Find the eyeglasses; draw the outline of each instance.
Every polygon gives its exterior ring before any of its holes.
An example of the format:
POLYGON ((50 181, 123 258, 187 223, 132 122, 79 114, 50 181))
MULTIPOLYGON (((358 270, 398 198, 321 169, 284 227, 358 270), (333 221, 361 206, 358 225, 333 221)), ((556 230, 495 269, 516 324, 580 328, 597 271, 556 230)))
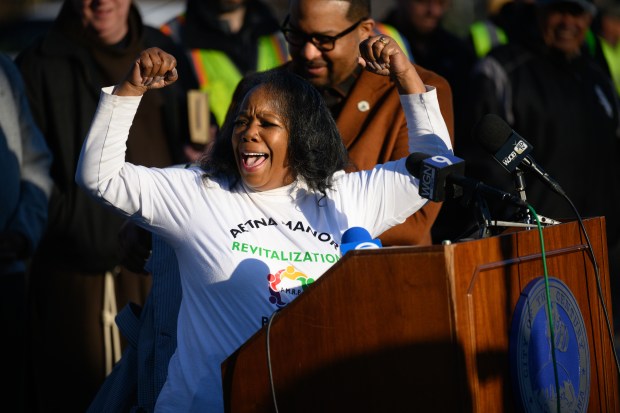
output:
POLYGON ((307 34, 286 26, 288 25, 290 19, 290 15, 287 15, 282 25, 281 30, 287 42, 291 45, 297 47, 303 47, 307 42, 311 42, 317 49, 323 52, 334 50, 336 40, 337 40, 349 34, 361 24, 367 17, 361 19, 343 31, 333 36, 318 34, 307 34))

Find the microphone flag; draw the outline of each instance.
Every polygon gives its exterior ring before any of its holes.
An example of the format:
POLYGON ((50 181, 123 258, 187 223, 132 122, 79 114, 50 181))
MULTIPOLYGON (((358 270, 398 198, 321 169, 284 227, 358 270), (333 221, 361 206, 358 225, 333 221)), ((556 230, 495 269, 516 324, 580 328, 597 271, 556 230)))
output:
POLYGON ((343 256, 350 250, 373 249, 377 249, 382 247, 382 242, 378 239, 373 239, 370 234, 365 228, 359 227, 351 227, 343 233, 341 241, 340 249, 343 256))

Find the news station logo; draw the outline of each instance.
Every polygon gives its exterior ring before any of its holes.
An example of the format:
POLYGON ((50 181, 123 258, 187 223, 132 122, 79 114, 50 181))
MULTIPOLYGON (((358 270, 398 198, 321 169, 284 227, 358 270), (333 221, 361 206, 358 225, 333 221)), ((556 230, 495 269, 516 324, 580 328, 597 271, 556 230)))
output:
MULTIPOLYGON (((524 140, 520 140, 515 143, 513 151, 509 155, 502 159, 502 163, 506 166, 508 166, 520 156, 520 155, 527 154, 526 152, 529 146, 524 140)), ((519 164, 521 159, 519 158, 519 164)))
POLYGON ((514 172, 517 168, 529 154, 533 150, 533 146, 519 135, 513 132, 507 140, 494 156, 497 162, 509 172, 514 172))
POLYGON ((521 140, 520 140, 515 144, 515 148, 514 150, 517 154, 521 154, 525 152, 529 146, 528 145, 525 141, 521 140))
MULTIPOLYGON (((422 164, 420 183, 419 194, 424 198, 434 201, 443 201, 445 196, 442 183, 446 180, 446 175, 451 172, 456 172, 451 168, 451 166, 463 163, 460 158, 454 157, 453 159, 448 156, 436 155, 424 160, 422 164)), ((459 171, 461 169, 459 165, 459 171)))
POLYGON ((423 197, 427 199, 433 199, 434 192, 433 189, 433 183, 435 180, 435 169, 425 164, 423 165, 423 169, 420 183, 420 187, 419 194, 423 197))

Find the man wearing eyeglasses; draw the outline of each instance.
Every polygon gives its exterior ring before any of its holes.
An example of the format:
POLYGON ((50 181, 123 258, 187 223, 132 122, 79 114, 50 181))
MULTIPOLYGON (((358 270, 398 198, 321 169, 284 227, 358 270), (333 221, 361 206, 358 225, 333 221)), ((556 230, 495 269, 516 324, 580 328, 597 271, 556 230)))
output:
MULTIPOLYGON (((406 157, 409 152, 407 140, 407 127, 395 85, 387 77, 375 76, 366 72, 358 65, 359 43, 380 30, 385 30, 385 26, 378 26, 371 17, 370 0, 290 0, 289 5, 289 14, 284 21, 282 29, 289 46, 289 52, 292 60, 284 66, 307 79, 320 90, 333 114, 354 166, 359 169, 371 169, 377 164, 406 157)), ((380 237, 384 245, 427 245, 431 243, 431 228, 438 214, 441 204, 429 203, 420 212, 415 214, 404 223, 389 230, 380 237)), ((441 110, 453 138, 453 114, 451 89, 447 81, 435 73, 415 66, 424 83, 437 87, 441 110)), ((388 32, 389 37, 395 37, 393 32, 388 32)))

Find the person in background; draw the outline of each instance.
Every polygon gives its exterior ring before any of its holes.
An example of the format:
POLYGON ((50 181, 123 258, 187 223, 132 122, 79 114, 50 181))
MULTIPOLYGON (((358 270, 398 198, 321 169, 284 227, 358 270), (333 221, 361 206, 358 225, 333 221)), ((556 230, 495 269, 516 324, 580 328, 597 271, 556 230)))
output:
MULTIPOLYGON (((245 95, 232 123, 227 124, 200 168, 141 168, 125 162, 122 149, 133 117, 142 97, 148 90, 168 86, 178 78, 173 57, 154 48, 145 50, 122 84, 102 90, 101 103, 81 155, 75 181, 92 196, 165 239, 174 249, 178 258, 183 294, 179 316, 178 347, 169 364, 167 380, 157 400, 156 412, 197 411, 224 412, 220 362, 259 329, 263 319, 302 293, 305 286, 317 279, 331 266, 343 232, 352 225, 366 227, 374 237, 419 209, 427 202, 418 195, 418 181, 406 169, 405 158, 378 166, 372 171, 344 173, 347 153, 335 123, 321 96, 313 86, 299 76, 283 70, 265 72, 263 80, 245 95), (265 250, 300 251, 314 257, 301 263, 265 254, 265 250), (294 271, 295 279, 284 277, 276 288, 272 274, 294 271), (238 227, 250 217, 257 217, 252 228, 238 227), (287 223, 301 224, 314 230, 297 231, 287 223), (240 244, 262 246, 252 253, 240 244), (336 244, 316 235, 314 231, 328 235, 336 244)), ((414 67, 393 39, 383 36, 372 36, 360 45, 361 63, 376 75, 390 76, 397 85, 409 125, 409 148, 433 155, 451 153, 450 137, 437 102, 436 89, 423 84, 414 67)))
MULTIPOLYGON (((481 61, 474 71, 471 83, 472 89, 471 121, 476 122, 489 113, 496 114, 533 146, 531 154, 552 178, 559 183, 582 217, 605 216, 612 292, 614 299, 615 320, 619 320, 620 288, 618 284, 620 267, 620 167, 618 163, 620 136, 619 106, 616 92, 609 77, 583 48, 584 41, 595 11, 593 4, 585 0, 539 0, 536 5, 541 42, 531 44, 513 43, 495 48, 481 61)), ((477 136, 457 141, 456 152, 465 155, 467 175, 502 189, 513 192, 516 188, 513 176, 507 172, 476 142, 477 136)), ((557 220, 576 218, 574 210, 565 198, 553 191, 534 175, 526 173, 524 177, 527 200, 540 215, 557 220)), ((489 202, 492 219, 512 221, 515 216, 502 205, 489 202)))
POLYGON ((470 26, 466 40, 472 52, 479 58, 483 58, 495 47, 509 43, 538 41, 538 31, 536 23, 536 13, 535 0, 507 0, 495 11, 491 11, 487 18, 473 22, 470 26))
MULTIPOLYGON (((279 29, 279 25, 268 5, 261 0, 187 0, 185 12, 164 24, 160 29, 186 51, 190 57, 198 89, 207 94, 208 106, 218 127, 222 125, 236 86, 244 75, 273 68, 285 62, 289 59, 286 43, 279 29)), ((205 146, 195 145, 194 161, 199 158, 205 146)))
MULTIPOLYGON (((34 118, 54 156, 51 170, 54 186, 50 201, 48 225, 32 263, 31 279, 33 346, 33 381, 29 398, 36 412, 84 412, 125 346, 114 323, 115 311, 131 301, 142 305, 150 287, 150 278, 128 271, 120 265, 117 237, 123 220, 79 190, 74 179, 80 148, 89 128, 98 103, 99 90, 104 85, 119 82, 142 49, 151 46, 158 46, 179 56, 179 71, 190 70, 176 44, 158 30, 144 25, 137 9, 130 0, 108 2, 85 0, 65 0, 50 32, 17 56, 16 61, 24 79, 34 118)), ((127 159, 139 165, 162 167, 187 161, 182 150, 187 141, 187 114, 185 89, 191 87, 180 82, 176 86, 147 95, 137 114, 127 142, 127 159)))
MULTIPOLYGON (((455 111, 458 111, 462 98, 462 92, 465 88, 469 73, 476 60, 475 56, 466 45, 464 40, 442 27, 442 19, 451 6, 451 0, 395 0, 396 6, 391 9, 383 21, 395 27, 406 39, 411 49, 414 61, 423 67, 433 71, 446 78, 450 85, 454 96, 455 104, 455 111)), ((458 122, 455 128, 458 132, 458 122)), ((458 121, 458 112, 455 117, 458 121)))
POLYGON ((25 411, 26 389, 26 355, 31 343, 27 335, 28 317, 27 294, 29 262, 38 245, 47 221, 48 203, 52 188, 50 173, 52 155, 32 117, 21 75, 9 55, 0 54, 0 138, 0 174, 3 178, 0 187, 0 316, 3 334, 0 348, 5 356, 3 371, 9 379, 3 385, 3 406, 7 411, 18 412, 25 411))
MULTIPOLYGON (((362 70, 357 64, 356 59, 359 54, 358 44, 375 33, 375 22, 371 17, 370 0, 290 0, 289 12, 283 25, 283 32, 288 42, 291 61, 280 68, 290 70, 308 80, 319 90, 336 121, 340 133, 353 165, 350 169, 372 169, 375 165, 402 158, 407 154, 407 127, 404 113, 400 107, 396 85, 387 77, 379 77, 362 70)), ((383 245, 431 245, 431 228, 442 204, 429 203, 418 213, 408 218, 405 223, 390 229, 380 236, 383 245)), ((445 78, 418 65, 414 65, 424 84, 436 86, 441 110, 452 137, 454 136, 454 120, 451 88, 445 78)))
POLYGON ((592 25, 592 37, 590 42, 586 40, 595 57, 613 80, 616 90, 620 97, 620 4, 615 0, 603 0, 599 6, 597 14, 592 25))
MULTIPOLYGON (((463 134, 468 134, 469 130, 464 130, 463 125, 467 125, 463 108, 469 104, 469 97, 467 93, 469 74, 477 58, 464 40, 443 28, 442 19, 451 6, 451 0, 396 0, 396 5, 383 20, 397 29, 403 34, 412 50, 413 58, 416 63, 427 69, 431 70, 444 77, 450 85, 453 97, 455 141, 463 134)), ((445 227, 452 228, 452 220, 458 219, 453 212, 452 199, 447 199, 443 203, 436 219, 431 228, 432 243, 438 243, 442 241, 446 232, 445 227)))

